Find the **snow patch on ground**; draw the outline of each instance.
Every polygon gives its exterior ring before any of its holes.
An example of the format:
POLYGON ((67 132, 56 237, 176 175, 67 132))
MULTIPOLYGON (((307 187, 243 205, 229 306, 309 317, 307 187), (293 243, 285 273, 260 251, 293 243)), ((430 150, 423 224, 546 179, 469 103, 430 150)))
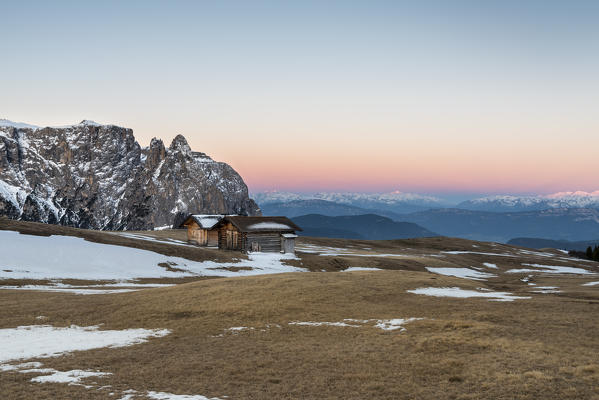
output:
POLYGON ((431 287, 419 288, 412 290, 408 290, 409 293, 431 296, 438 297, 470 298, 476 297, 487 298, 493 301, 511 301, 521 299, 530 299, 530 297, 523 297, 515 296, 508 292, 479 291, 462 289, 458 287, 443 287, 441 288, 431 287))
MULTIPOLYGON (((91 377, 100 377, 110 375, 112 374, 110 373, 94 371, 74 370, 68 371, 60 371, 48 369, 53 372, 49 375, 44 375, 35 377, 31 379, 32 382, 43 383, 64 383, 75 384, 80 383, 81 379, 91 377)), ((22 372, 30 372, 28 371, 19 371, 22 372)), ((36 370, 31 372, 37 372, 36 370)))
POLYGON ((79 295, 108 294, 132 292, 143 289, 174 286, 170 284, 145 284, 122 282, 112 284, 81 286, 77 286, 65 284, 58 282, 53 282, 52 284, 44 285, 24 285, 20 286, 0 285, 0 290, 24 290, 31 291, 54 292, 58 292, 71 293, 79 295), (118 288, 120 287, 127 287, 125 288, 118 288))
POLYGON ((486 263, 483 263, 484 266, 488 268, 496 269, 498 268, 496 264, 490 263, 484 262, 486 263))
POLYGON ((147 396, 152 399, 159 400, 221 400, 215 397, 213 398, 209 398, 204 396, 198 395, 178 395, 164 392, 160 392, 148 391, 147 396))
POLYGON ((97 326, 81 327, 74 325, 67 327, 55 327, 48 325, 34 325, 32 326, 21 326, 14 328, 0 329, 0 363, 22 359, 55 357, 70 352, 94 349, 106 347, 123 347, 143 343, 153 337, 160 337, 170 334, 169 330, 128 329, 124 330, 99 330, 97 326))
POLYGON ((246 327, 240 326, 242 327, 232 327, 225 330, 228 331, 235 333, 240 332, 246 330, 254 330, 254 328, 252 327, 246 327))
POLYGON ((441 253, 457 255, 464 254, 474 254, 492 256, 513 257, 517 257, 516 255, 504 253, 488 253, 484 252, 468 251, 441 251, 441 253))
POLYGON ((599 285, 599 281, 594 281, 596 282, 589 282, 582 285, 583 286, 594 286, 599 285))
MULTIPOLYGON (((317 254, 321 256, 344 256, 367 257, 411 257, 405 254, 377 253, 361 253, 358 249, 340 248, 307 244, 302 244, 300 245, 296 245, 296 250, 299 252, 317 254)), ((365 250, 372 250, 369 248, 365 248, 365 250)))
POLYGON ((436 267, 425 267, 430 272, 442 275, 451 276, 468 279, 479 280, 483 280, 489 278, 496 277, 496 275, 478 271, 467 268, 436 267))
POLYGON ((158 231, 171 229, 174 227, 171 225, 164 225, 166 226, 154 227, 153 229, 154 231, 158 231))
POLYGON ((542 294, 551 293, 560 293, 559 287, 551 286, 538 286, 534 288, 537 289, 530 292, 537 293, 544 293, 542 294))
POLYGON ((182 246, 192 247, 197 248, 197 246, 186 242, 169 238, 158 238, 141 234, 137 234, 125 232, 116 232, 112 234, 115 234, 124 237, 135 239, 155 242, 159 243, 172 244, 182 246))
POLYGON ((43 364, 39 362, 30 362, 26 363, 23 363, 14 365, 8 364, 0 364, 0 372, 9 371, 13 371, 23 369, 40 368, 43 364))
POLYGON ((425 319, 423 318, 408 318, 406 319, 397 319, 381 320, 377 321, 375 327, 387 331, 391 331, 399 329, 403 331, 407 330, 403 327, 404 324, 415 321, 425 319))
POLYGON ((287 323, 290 325, 309 326, 327 326, 360 328, 367 324, 369 324, 376 328, 386 331, 400 330, 402 332, 406 330, 403 326, 408 323, 419 320, 423 320, 425 318, 387 319, 369 319, 363 320, 347 318, 339 322, 315 322, 311 321, 307 322, 300 322, 296 321, 287 323))
POLYGON ((381 270, 383 269, 377 268, 373 268, 375 267, 370 268, 366 267, 350 267, 343 270, 342 271, 342 272, 346 272, 363 271, 376 271, 381 270))
POLYGON ((531 264, 525 263, 521 265, 537 268, 535 269, 526 268, 524 269, 511 269, 505 272, 510 273, 528 273, 535 272, 539 273, 558 274, 575 274, 588 275, 593 273, 581 268, 572 267, 564 266, 554 266, 538 264, 531 264))
POLYGON ((0 290, 23 290, 32 291, 53 292, 70 293, 80 295, 110 294, 131 292, 136 291, 141 289, 94 289, 79 287, 73 288, 63 287, 59 287, 47 285, 34 285, 12 286, 8 286, 0 286, 0 290))
POLYGON ((349 324, 345 322, 314 322, 308 321, 310 322, 305 322, 293 321, 295 322, 291 322, 287 323, 290 325, 307 326, 325 326, 346 327, 359 327, 359 325, 355 325, 349 324))

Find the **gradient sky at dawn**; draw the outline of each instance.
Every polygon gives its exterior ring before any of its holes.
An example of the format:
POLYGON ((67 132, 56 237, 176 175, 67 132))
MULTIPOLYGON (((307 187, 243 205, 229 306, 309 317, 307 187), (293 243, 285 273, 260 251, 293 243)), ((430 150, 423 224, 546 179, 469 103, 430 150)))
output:
POLYGON ((42 2, 1 2, 2 32, 0 39, 0 117, 40 125, 62 125, 87 119, 131 127, 142 146, 155 136, 169 143, 178 132, 185 136, 194 150, 206 152, 215 159, 228 162, 241 173, 252 191, 271 189, 303 191, 372 191, 506 193, 546 193, 575 190, 599 190, 599 1, 362 1, 247 2, 214 1, 42 2))

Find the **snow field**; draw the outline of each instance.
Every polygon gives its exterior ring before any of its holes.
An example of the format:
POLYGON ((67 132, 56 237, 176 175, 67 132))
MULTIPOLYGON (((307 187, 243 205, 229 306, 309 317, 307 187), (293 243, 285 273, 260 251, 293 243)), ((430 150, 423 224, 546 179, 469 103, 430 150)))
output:
POLYGON ((293 255, 274 253, 252 253, 248 255, 248 260, 220 263, 209 261, 198 262, 178 257, 167 256, 150 251, 127 247, 89 242, 81 238, 66 236, 55 236, 45 237, 21 234, 11 231, 0 231, 0 279, 62 279, 67 278, 89 280, 130 280, 138 278, 173 278, 191 276, 221 276, 226 277, 243 276, 289 272, 300 272, 305 270, 283 264, 284 260, 298 259, 293 255), (173 272, 159 266, 162 262, 183 270, 185 272, 173 272), (251 269, 232 271, 225 269, 232 267, 250 267, 251 269), (30 251, 33 247, 37 251, 30 251))

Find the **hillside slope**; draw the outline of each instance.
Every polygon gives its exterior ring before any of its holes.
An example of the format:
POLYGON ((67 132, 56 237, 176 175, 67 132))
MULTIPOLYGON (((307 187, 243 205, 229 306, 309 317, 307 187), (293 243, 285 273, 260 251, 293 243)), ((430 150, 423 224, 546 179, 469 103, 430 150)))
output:
POLYGON ((437 234, 416 224, 407 222, 397 222, 385 217, 373 214, 342 216, 333 217, 316 214, 310 214, 293 218, 293 221, 300 226, 304 231, 299 233, 304 236, 330 237, 333 238, 349 238, 375 240, 427 237, 438 236, 437 234))
POLYGON ((519 237, 521 238, 514 238, 508 241, 507 244, 537 249, 550 248, 567 250, 584 251, 590 246, 594 248, 595 246, 599 245, 599 239, 593 240, 576 241, 558 240, 535 238, 519 237))

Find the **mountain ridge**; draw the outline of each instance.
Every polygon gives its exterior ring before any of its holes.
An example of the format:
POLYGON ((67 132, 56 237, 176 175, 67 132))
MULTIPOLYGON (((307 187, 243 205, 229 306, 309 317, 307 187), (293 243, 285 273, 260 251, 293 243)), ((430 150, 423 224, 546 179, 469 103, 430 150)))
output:
POLYGON ((291 218, 296 223, 304 230, 298 233, 303 236, 309 236, 352 239, 385 240, 439 236, 439 235, 415 223, 394 221, 389 218, 374 214, 370 214, 332 217, 319 214, 310 214, 291 218))
POLYGON ((78 124, 61 127, 24 127, 23 122, 11 127, 5 122, 0 126, 0 214, 15 219, 44 222, 91 229, 116 230, 148 229, 172 224, 176 213, 197 212, 260 215, 259 207, 249 198, 247 187, 239 174, 226 163, 214 161, 204 153, 192 151, 184 137, 178 134, 167 149, 161 139, 152 139, 149 146, 142 148, 135 139, 131 129, 85 120, 78 124))

